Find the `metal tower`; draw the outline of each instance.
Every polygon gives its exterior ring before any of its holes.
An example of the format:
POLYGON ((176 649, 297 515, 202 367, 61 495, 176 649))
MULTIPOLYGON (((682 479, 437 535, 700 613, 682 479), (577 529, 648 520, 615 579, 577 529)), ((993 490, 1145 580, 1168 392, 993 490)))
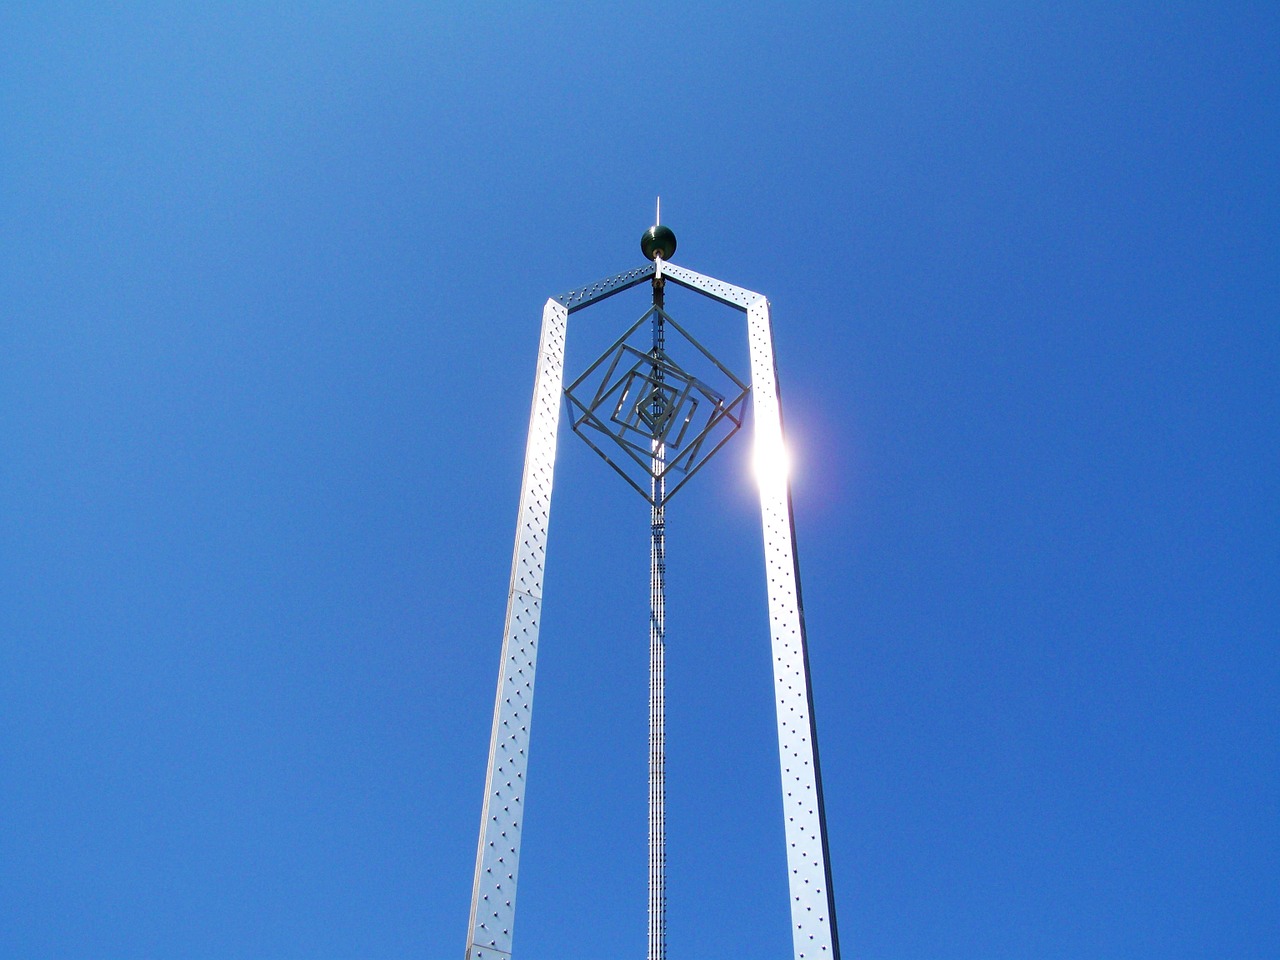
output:
POLYGON ((758 482, 762 514, 794 955, 795 960, 839 960, 839 953, 779 393, 773 352, 769 304, 765 297, 670 263, 677 242, 669 228, 657 224, 643 235, 640 247, 650 263, 548 300, 545 305, 520 501, 469 924, 466 960, 510 960, 545 557, 558 427, 563 402, 573 429, 649 502, 651 514, 649 769, 649 851, 648 960, 665 960, 665 504, 743 424, 748 395, 753 407, 758 482), (750 387, 735 376, 667 313, 663 296, 667 280, 746 313, 750 361, 750 387), (647 280, 652 284, 652 306, 570 386, 564 388, 564 352, 569 315, 647 280))

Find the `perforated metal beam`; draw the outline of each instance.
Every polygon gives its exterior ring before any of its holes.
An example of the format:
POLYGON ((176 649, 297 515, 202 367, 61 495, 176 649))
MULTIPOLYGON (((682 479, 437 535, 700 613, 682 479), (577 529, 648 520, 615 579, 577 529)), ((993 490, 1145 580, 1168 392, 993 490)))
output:
POLYGON ((680 285, 745 312, 753 303, 766 300, 762 295, 704 275, 672 263, 664 263, 662 267, 663 276, 680 285))
POLYGON ((570 314, 622 291, 637 285, 653 276, 656 267, 652 262, 643 266, 612 276, 583 287, 572 290, 553 299, 567 308, 570 314))
MULTIPOLYGON (((822 791, 789 483, 786 468, 758 470, 762 513, 787 854, 795 960, 840 960, 822 791)), ((768 301, 761 297, 747 307, 756 451, 785 458, 780 399, 774 358, 768 301)))
POLYGON ((507 960, 511 955, 532 704, 557 433, 560 412, 568 306, 552 298, 544 307, 538 360, 522 484, 478 848, 466 954, 467 960, 507 960))

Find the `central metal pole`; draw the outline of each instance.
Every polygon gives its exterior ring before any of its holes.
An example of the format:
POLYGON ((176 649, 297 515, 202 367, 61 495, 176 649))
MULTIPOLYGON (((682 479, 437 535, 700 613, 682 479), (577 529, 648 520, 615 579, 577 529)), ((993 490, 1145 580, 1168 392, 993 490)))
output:
MULTIPOLYGON (((665 526, 664 508, 665 480, 662 472, 665 456, 664 443, 656 437, 652 442, 651 513, 650 684, 649 715, 649 859, 648 960, 666 960, 665 825, 665 526)), ((662 370, 656 361, 664 349, 663 280, 660 273, 662 262, 659 257, 653 287, 654 310, 652 325, 654 357, 653 376, 654 383, 662 383, 662 370)), ((660 421, 662 401, 660 391, 654 391, 652 412, 656 423, 660 421)))

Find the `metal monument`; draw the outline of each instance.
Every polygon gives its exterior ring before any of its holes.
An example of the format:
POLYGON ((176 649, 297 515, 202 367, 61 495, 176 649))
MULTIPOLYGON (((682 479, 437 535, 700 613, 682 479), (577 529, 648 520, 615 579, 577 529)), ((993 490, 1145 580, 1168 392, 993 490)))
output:
POLYGON ((769 302, 764 296, 670 263, 677 244, 672 230, 658 223, 642 236, 643 266, 548 300, 545 304, 521 492, 469 924, 466 960, 509 960, 511 953, 542 590, 558 427, 563 408, 574 430, 647 500, 651 514, 648 925, 647 960, 666 960, 665 746, 665 510, 668 500, 743 426, 748 398, 752 406, 764 541, 794 953, 795 960, 839 959, 839 953, 780 402, 772 342, 769 302), (746 313, 751 382, 743 382, 666 312, 664 292, 668 281, 746 313), (572 314, 646 281, 652 285, 652 305, 585 371, 565 387, 564 360, 568 319, 572 314))

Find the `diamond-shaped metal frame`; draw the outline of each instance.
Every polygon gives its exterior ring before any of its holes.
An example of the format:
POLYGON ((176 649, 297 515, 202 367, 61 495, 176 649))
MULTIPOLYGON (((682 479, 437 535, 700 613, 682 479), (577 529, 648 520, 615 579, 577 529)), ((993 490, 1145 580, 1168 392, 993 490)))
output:
POLYGON ((695 387, 716 407, 723 405, 723 398, 678 367, 664 352, 652 350, 646 355, 626 344, 619 348, 601 386, 603 394, 591 412, 604 406, 602 401, 617 392, 618 401, 608 420, 622 428, 622 433, 616 435, 620 443, 635 446, 628 438, 630 433, 638 434, 648 442, 655 440, 674 448, 680 445, 697 411, 698 399, 690 394, 695 387), (626 359, 629 354, 636 359, 629 370, 606 391, 603 387, 613 376, 619 361, 626 359), (675 436, 671 437, 671 429, 678 419, 681 425, 675 436))
POLYGON ((658 506, 670 499, 742 426, 750 388, 663 309, 653 305, 564 391, 573 430, 651 504, 658 506), (728 396, 682 368, 665 350, 641 350, 627 342, 656 315, 724 376, 728 396), (670 485, 647 483, 652 478, 672 479, 676 473, 682 476, 670 485), (654 441, 664 453, 665 459, 654 459, 654 441), (699 419, 699 409, 704 408, 705 421, 699 419), (601 443, 607 437, 614 445, 601 443))

